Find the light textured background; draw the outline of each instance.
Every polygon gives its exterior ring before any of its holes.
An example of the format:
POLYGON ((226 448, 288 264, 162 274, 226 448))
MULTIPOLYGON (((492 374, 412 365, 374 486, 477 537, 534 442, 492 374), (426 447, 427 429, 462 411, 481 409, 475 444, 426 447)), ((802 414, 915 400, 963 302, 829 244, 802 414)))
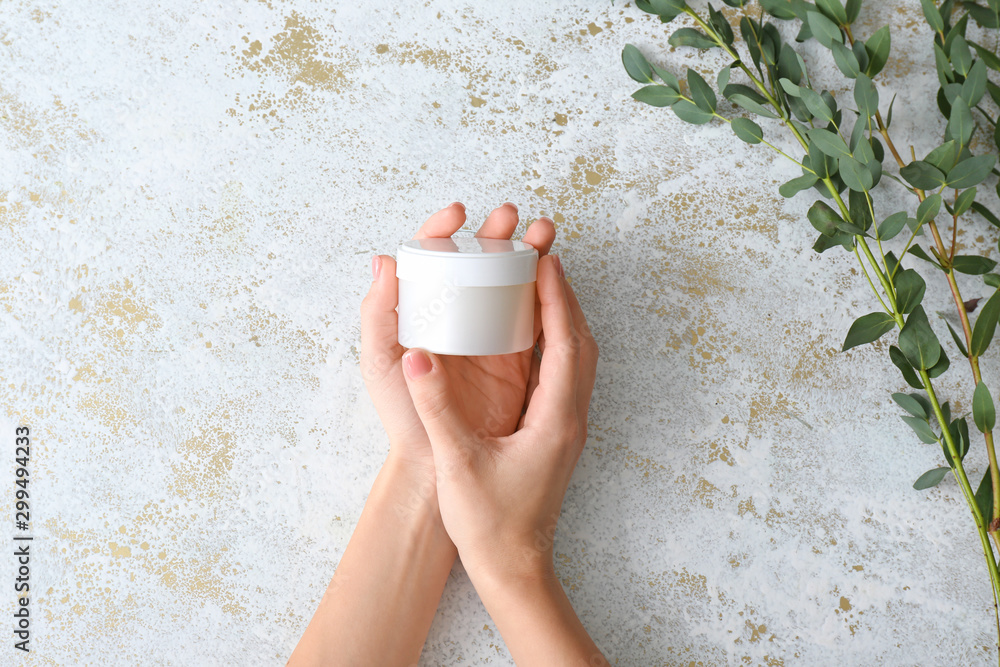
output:
MULTIPOLYGON (((358 3, 330 2, 31 2, 0 2, 0 413, 5 470, 12 470, 14 425, 33 427, 34 651, 22 664, 280 665, 291 651, 333 573, 387 446, 358 371, 358 312, 373 252, 391 253, 430 213, 454 200, 465 201, 474 224, 505 199, 557 221, 557 247, 602 347, 589 442, 569 490, 556 542, 558 572, 585 624, 615 665, 988 664, 993 631, 987 575, 968 512, 953 480, 922 494, 909 488, 918 474, 941 463, 940 452, 915 442, 888 396, 903 385, 881 349, 836 353, 849 322, 875 307, 849 255, 814 255, 805 197, 786 203, 775 191, 797 168, 737 141, 723 125, 682 125, 671 112, 635 104, 618 56, 628 41, 671 69, 718 67, 719 59, 668 47, 662 25, 624 2, 358 3)), ((893 23, 893 60, 881 79, 883 106, 897 92, 894 129, 899 145, 929 150, 944 130, 929 97, 937 87, 916 0, 865 3, 859 33, 893 23)), ((504 644, 459 566, 455 568, 425 648, 426 665, 510 665, 504 644)), ((941 393, 967 408, 967 369, 957 363, 941 393)), ((840 90, 841 78, 811 47, 803 50, 817 80, 840 90)), ((12 557, 0 558, 6 609, 12 609, 12 557)), ((933 276, 928 311, 948 309, 942 281, 933 276)), ((977 482, 984 460, 978 446, 967 461, 977 482)), ((0 648, 0 664, 14 664, 9 637, 0 648)), ((993 235, 979 222, 962 239, 993 235)), ((792 149, 775 127, 764 124, 767 136, 792 149)))

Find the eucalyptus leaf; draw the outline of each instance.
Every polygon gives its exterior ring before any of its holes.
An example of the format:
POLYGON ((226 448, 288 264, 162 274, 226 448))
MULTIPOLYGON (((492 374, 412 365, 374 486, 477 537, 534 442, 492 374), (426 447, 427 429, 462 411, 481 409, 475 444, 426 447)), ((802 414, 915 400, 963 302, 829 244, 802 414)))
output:
POLYGON ((867 66, 864 71, 869 77, 873 77, 882 71, 888 59, 891 43, 891 39, 889 26, 887 25, 876 31, 865 43, 865 47, 869 57, 869 61, 867 66))
POLYGON ((976 503, 985 522, 988 526, 992 522, 993 498, 993 492, 991 472, 988 466, 983 476, 981 482, 976 491, 975 496, 976 503))
POLYGON ((949 54, 951 63, 955 71, 963 76, 967 76, 970 71, 972 63, 972 58, 970 49, 966 41, 961 35, 957 35, 952 42, 949 54))
POLYGON ((970 187, 959 194, 955 202, 953 209, 953 215, 960 216, 970 208, 974 202, 977 192, 976 187, 970 187))
POLYGON ((839 223, 844 222, 843 218, 827 204, 817 199, 810 208, 807 214, 808 219, 815 229, 825 236, 832 236, 836 233, 839 223))
POLYGON ((854 89, 854 98, 861 116, 865 118, 875 115, 878 111, 879 97, 878 93, 871 79, 866 74, 859 74, 855 82, 854 89))
POLYGON ((672 105, 672 109, 679 118, 689 123, 697 125, 704 124, 712 120, 713 116, 711 112, 706 111, 697 106, 693 103, 683 99, 672 105))
POLYGON ((808 135, 817 148, 825 154, 835 158, 846 157, 851 157, 851 153, 843 139, 838 134, 822 128, 809 129, 808 135))
POLYGON ((928 471, 919 477, 913 485, 913 489, 922 490, 937 486, 951 469, 946 467, 940 467, 928 471))
POLYGON ((920 0, 924 15, 932 31, 937 32, 944 30, 944 21, 938 9, 933 0, 920 0))
POLYGON ((857 57, 851 49, 838 42, 832 42, 831 49, 835 63, 844 75, 849 78, 855 78, 862 72, 863 68, 857 57))
POLYGON ((940 169, 927 162, 915 160, 900 169, 900 175, 915 188, 924 190, 933 189, 942 186, 945 182, 945 176, 940 169))
POLYGON ((978 104, 985 94, 986 90, 987 75, 985 63, 981 60, 976 60, 961 87, 961 95, 967 105, 971 108, 978 104))
POLYGON ((894 280, 896 291, 896 295, 897 307, 900 313, 906 314, 911 312, 915 307, 919 305, 925 293, 926 288, 926 284, 924 280, 918 272, 912 269, 907 269, 898 273, 894 280))
POLYGON ((934 219, 940 211, 942 199, 940 194, 936 193, 926 197, 918 206, 916 218, 918 225, 922 225, 934 219))
POLYGON ((890 360, 900 371, 904 379, 908 385, 916 389, 924 389, 924 385, 912 366, 910 365, 902 351, 896 346, 892 345, 889 350, 890 360))
POLYGON ((930 413, 926 410, 924 405, 915 395, 902 393, 893 393, 892 398, 899 406, 913 416, 924 420, 928 419, 930 413))
POLYGON ((933 444, 938 442, 938 437, 931 428, 927 420, 911 416, 901 416, 901 418, 914 432, 922 443, 927 444, 933 444))
POLYGON ((714 92, 702 76, 696 70, 688 68, 687 73, 687 79, 692 99, 698 108, 710 114, 716 110, 717 106, 717 100, 714 92))
POLYGON ((972 275, 980 275, 988 273, 996 267, 997 263, 996 261, 977 255, 957 255, 952 260, 952 266, 956 272, 972 275))
POLYGON ((861 192, 865 192, 871 189, 874 184, 874 179, 872 173, 862 164, 852 157, 848 156, 841 156, 839 159, 839 171, 846 185, 852 190, 861 192))
POLYGON ((703 33, 694 28, 686 27, 677 30, 668 38, 668 43, 672 46, 689 46, 704 50, 717 46, 715 42, 703 33))
POLYGON ((989 175, 996 162, 996 155, 986 154, 968 158, 960 162, 948 172, 946 179, 946 186, 951 188, 960 189, 968 188, 981 182, 989 175))
POLYGON ((665 107, 673 105, 681 99, 678 93, 668 86, 660 85, 652 85, 641 88, 630 95, 638 101, 657 107, 665 107))
POLYGON ((650 83, 653 81, 652 76, 652 68, 646 59, 636 47, 630 44, 626 44, 622 53, 622 60, 627 73, 633 79, 641 83, 650 83))
POLYGON ((974 392, 972 405, 973 409, 973 418, 976 425, 979 430, 984 433, 991 432, 994 428, 996 424, 996 412, 994 403, 990 392, 985 382, 979 381, 974 392))
POLYGON ((896 326, 895 320, 885 312, 873 312, 858 318, 850 327, 841 351, 846 351, 857 346, 873 342, 896 326))
POLYGON ((889 240, 895 237, 905 226, 907 219, 907 214, 903 211, 899 211, 889 216, 877 226, 877 238, 880 240, 889 240))
POLYGON ((953 103, 946 130, 946 138, 950 138, 955 140, 961 145, 968 145, 974 127, 972 115, 968 105, 963 98, 957 97, 953 103))
POLYGON ((843 44, 843 37, 839 27, 831 20, 819 12, 811 11, 807 13, 806 20, 810 30, 819 43, 829 49, 833 43, 837 42, 843 44))
POLYGON ((954 341, 962 356, 968 358, 969 354, 965 345, 965 344, 954 329, 951 324, 946 318, 945 322, 954 341))
POLYGON ((918 304, 909 315, 899 335, 899 347, 913 367, 918 370, 926 370, 932 368, 938 361, 941 355, 941 347, 929 323, 924 309, 918 304))
POLYGON ((979 214, 991 224, 996 227, 1000 228, 1000 219, 979 202, 975 202, 971 204, 971 209, 979 214))
POLYGON ((800 192, 813 186, 818 180, 814 174, 804 174, 804 175, 790 180, 783 184, 779 188, 779 193, 782 197, 787 198, 793 197, 800 192))
MULTIPOLYGON (((763 137, 762 130, 759 125, 748 119, 744 118, 734 118, 731 122, 731 128, 738 138, 749 144, 756 144, 760 143, 763 137)), ((812 182, 815 182, 815 177, 812 182)), ((810 182, 809 186, 813 185, 810 182)))
POLYGON ((986 304, 982 307, 973 327, 971 343, 969 347, 970 356, 980 356, 987 350, 994 335, 1000 313, 1000 291, 996 291, 987 301, 986 304))

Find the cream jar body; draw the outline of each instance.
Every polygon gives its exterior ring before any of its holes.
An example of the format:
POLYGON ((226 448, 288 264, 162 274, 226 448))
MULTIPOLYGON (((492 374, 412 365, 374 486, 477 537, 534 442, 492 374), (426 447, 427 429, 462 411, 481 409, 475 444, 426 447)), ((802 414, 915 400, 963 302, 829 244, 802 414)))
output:
POLYGON ((406 348, 419 347, 438 354, 472 356, 506 354, 530 349, 534 343, 533 326, 535 298, 535 282, 538 253, 532 246, 518 241, 469 237, 413 239, 402 244, 397 252, 398 304, 398 342, 406 348))

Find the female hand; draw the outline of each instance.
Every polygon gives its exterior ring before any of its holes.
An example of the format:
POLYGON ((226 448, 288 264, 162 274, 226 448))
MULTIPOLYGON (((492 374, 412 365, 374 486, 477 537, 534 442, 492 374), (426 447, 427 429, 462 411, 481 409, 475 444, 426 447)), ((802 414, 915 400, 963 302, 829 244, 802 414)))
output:
MULTIPOLYGON (((500 411, 496 420, 465 397, 471 390, 484 395, 501 387, 500 378, 488 377, 490 384, 475 386, 482 378, 467 379, 445 358, 414 348, 403 356, 410 396, 432 444, 441 517, 474 583, 519 578, 552 577, 552 539, 565 491, 586 439, 588 408, 595 380, 598 349, 571 286, 565 280, 557 257, 540 258, 537 274, 537 291, 540 304, 542 331, 539 340, 542 360, 534 359, 529 401, 519 429, 512 434, 495 425, 510 414, 500 411)), ((517 367, 504 378, 520 380, 521 367, 517 367)))
MULTIPOLYGON (((398 287, 395 261, 391 256, 379 255, 372 259, 373 283, 361 306, 361 369, 366 386, 388 435, 391 448, 405 462, 427 471, 433 488, 433 461, 427 435, 415 410, 405 383, 401 362, 405 349, 397 341, 397 321, 398 287)), ((456 380, 455 389, 463 408, 475 413, 496 415, 496 422, 491 432, 508 434, 513 431, 523 410, 533 350, 513 354, 482 357, 451 356, 443 360, 456 380)), ((450 237, 466 222, 465 207, 458 202, 430 216, 413 238, 450 237)), ((477 237, 509 239, 518 224, 518 212, 513 204, 507 203, 493 210, 476 234, 477 237)), ((522 240, 536 248, 540 256, 547 254, 555 238, 554 224, 546 218, 540 218, 528 227, 522 240)), ((536 304, 535 339, 541 329, 536 304)))

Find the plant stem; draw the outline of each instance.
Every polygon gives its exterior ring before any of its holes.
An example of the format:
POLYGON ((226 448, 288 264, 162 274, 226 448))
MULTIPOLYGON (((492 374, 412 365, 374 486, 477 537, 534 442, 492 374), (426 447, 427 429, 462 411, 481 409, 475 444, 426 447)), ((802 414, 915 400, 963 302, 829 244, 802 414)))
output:
POLYGON ((993 591, 993 601, 998 637, 1000 638, 1000 583, 1000 573, 989 536, 989 532, 973 492, 947 423, 926 370, 918 370, 921 380, 924 385, 953 462, 952 471, 955 476, 973 514, 986 559, 993 591))

